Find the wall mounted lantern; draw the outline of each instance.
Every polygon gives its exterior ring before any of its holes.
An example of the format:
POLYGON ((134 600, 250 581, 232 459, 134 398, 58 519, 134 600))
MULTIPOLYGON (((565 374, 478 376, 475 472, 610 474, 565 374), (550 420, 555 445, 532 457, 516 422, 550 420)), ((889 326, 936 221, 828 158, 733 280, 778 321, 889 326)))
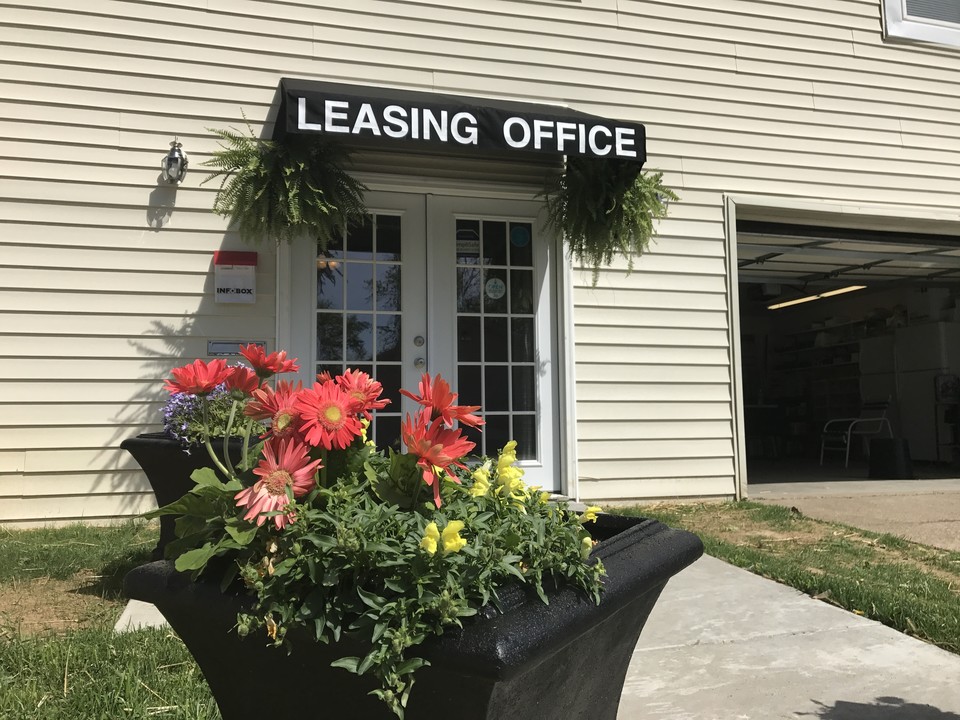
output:
POLYGON ((164 182, 175 185, 180 185, 185 177, 188 165, 188 160, 187 155, 182 149, 181 143, 176 139, 170 143, 171 149, 161 162, 161 168, 164 182))

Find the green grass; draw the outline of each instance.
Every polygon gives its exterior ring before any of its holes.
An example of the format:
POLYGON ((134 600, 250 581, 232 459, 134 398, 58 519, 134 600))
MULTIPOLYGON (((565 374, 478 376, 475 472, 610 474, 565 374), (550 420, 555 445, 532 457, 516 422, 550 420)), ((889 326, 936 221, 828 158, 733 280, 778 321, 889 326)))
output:
POLYGON ((142 522, 128 522, 123 524, 103 527, 88 526, 77 524, 63 527, 28 530, 12 530, 0 527, 0 584, 38 578, 68 579, 80 571, 91 571, 98 577, 97 586, 107 595, 119 593, 123 577, 128 570, 150 560, 150 554, 157 542, 158 530, 156 525, 142 522))
POLYGON ((955 653, 960 653, 960 554, 922 546, 897 537, 809 519, 783 506, 746 502, 732 503, 633 507, 616 509, 618 513, 657 518, 670 525, 690 530, 700 536, 708 554, 930 642, 955 653))
POLYGON ((151 629, 118 635, 110 628, 82 630, 54 637, 21 638, 0 643, 0 720, 117 720, 121 718, 162 718, 168 720, 219 720, 220 715, 209 689, 198 668, 180 640, 167 630, 151 629))
MULTIPOLYGON (((166 720, 217 720, 221 717, 204 678, 183 643, 168 629, 147 629, 118 635, 113 632, 117 605, 104 603, 105 611, 90 621, 84 629, 58 634, 22 635, 14 628, 0 628, 0 720, 116 720, 120 718, 160 718, 166 720)), ((129 569, 148 561, 158 538, 157 525, 132 522, 108 527, 73 526, 32 530, 0 529, 0 587, 38 578, 68 579, 81 572, 92 573, 97 581, 82 590, 109 600, 120 599, 123 577, 129 569)), ((34 592, 43 592, 46 586, 41 582, 34 592)))

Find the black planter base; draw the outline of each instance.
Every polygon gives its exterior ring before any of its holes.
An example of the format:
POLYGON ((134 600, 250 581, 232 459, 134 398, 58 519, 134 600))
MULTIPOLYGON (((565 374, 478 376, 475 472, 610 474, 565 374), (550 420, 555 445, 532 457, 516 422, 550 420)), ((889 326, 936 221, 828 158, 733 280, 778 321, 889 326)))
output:
MULTIPOLYGON (((428 640, 419 650, 432 664, 418 671, 407 709, 407 719, 454 717, 458 720, 576 719, 615 720, 626 672, 641 630, 668 579, 701 556, 703 547, 696 535, 668 528, 657 521, 600 515, 594 532, 602 541, 594 550, 608 569, 603 600, 599 606, 572 588, 552 593, 549 606, 517 589, 503 615, 466 623, 463 630, 428 640)), ((379 700, 369 695, 374 680, 329 667, 330 662, 342 656, 366 654, 347 637, 334 646, 321 645, 291 630, 292 653, 268 646, 255 636, 242 640, 233 631, 237 611, 250 604, 249 597, 222 595, 214 582, 193 582, 174 570, 171 562, 155 562, 130 571, 123 584, 129 597, 155 604, 187 645, 208 681, 225 720, 242 720, 267 717, 351 720, 387 720, 394 717, 379 700)))

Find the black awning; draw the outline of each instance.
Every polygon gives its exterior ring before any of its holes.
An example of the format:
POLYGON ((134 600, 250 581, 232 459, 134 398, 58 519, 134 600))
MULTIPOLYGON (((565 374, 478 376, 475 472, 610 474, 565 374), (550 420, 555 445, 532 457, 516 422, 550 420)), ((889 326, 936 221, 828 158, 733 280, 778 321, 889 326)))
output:
POLYGON ((281 103, 275 138, 288 134, 321 134, 351 142, 396 147, 400 145, 443 148, 451 152, 492 151, 536 152, 628 160, 642 164, 645 160, 645 129, 642 124, 611 120, 559 106, 403 90, 284 78, 280 84, 281 103))

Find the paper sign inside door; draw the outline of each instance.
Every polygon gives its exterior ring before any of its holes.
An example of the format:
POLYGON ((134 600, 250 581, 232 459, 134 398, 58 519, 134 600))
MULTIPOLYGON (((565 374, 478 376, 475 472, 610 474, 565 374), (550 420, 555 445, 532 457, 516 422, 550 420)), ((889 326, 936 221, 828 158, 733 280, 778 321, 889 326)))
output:
POLYGON ((215 297, 217 303, 256 303, 256 277, 257 253, 248 251, 215 251, 214 256, 215 284, 215 297))

